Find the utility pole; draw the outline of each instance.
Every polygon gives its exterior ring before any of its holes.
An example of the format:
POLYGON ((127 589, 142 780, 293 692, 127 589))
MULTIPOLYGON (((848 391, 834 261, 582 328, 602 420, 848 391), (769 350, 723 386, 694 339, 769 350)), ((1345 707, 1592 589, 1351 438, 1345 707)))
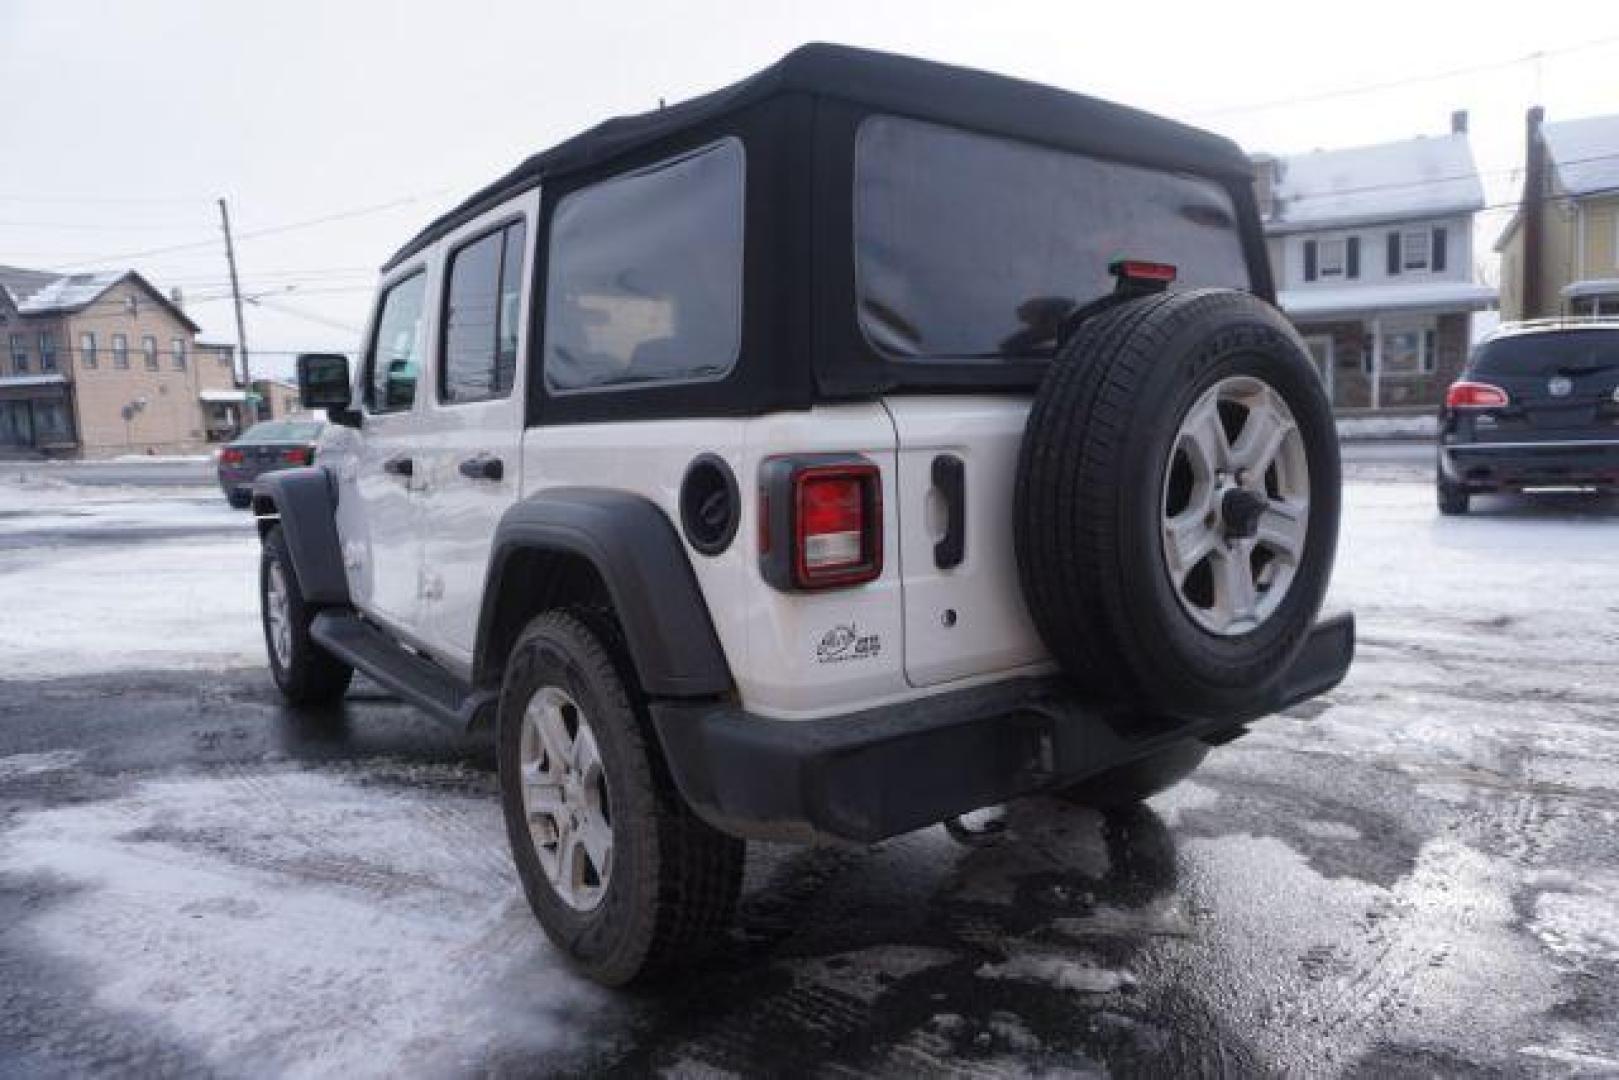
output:
MULTIPOLYGON (((238 347, 241 357, 241 368, 245 395, 244 406, 252 406, 250 415, 255 422, 258 417, 258 409, 252 400, 253 390, 250 363, 245 332, 242 303, 227 204, 226 199, 221 196, 218 200, 222 221, 232 294, 234 303, 238 347)), ((244 407, 244 414, 248 414, 248 409, 244 407)))

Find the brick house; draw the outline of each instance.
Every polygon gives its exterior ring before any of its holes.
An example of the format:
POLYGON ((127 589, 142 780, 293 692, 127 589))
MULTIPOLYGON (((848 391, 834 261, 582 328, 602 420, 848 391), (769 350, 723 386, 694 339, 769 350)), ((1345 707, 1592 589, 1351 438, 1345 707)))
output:
POLYGON ((1619 316, 1619 115, 1545 123, 1543 110, 1537 107, 1528 112, 1524 192, 1518 208, 1495 245, 1502 256, 1502 313, 1508 319, 1564 316, 1619 316))
POLYGON ((199 450, 208 442, 235 431, 209 421, 205 404, 210 396, 237 394, 232 352, 198 351, 195 342, 198 325, 135 271, 67 275, 0 266, 0 455, 107 456, 125 453, 177 453, 199 450))
POLYGON ((1279 303, 1304 336, 1337 409, 1382 409, 1436 405, 1465 362, 1471 339, 1471 313, 1494 306, 1496 291, 1473 280, 1473 222, 1485 200, 1466 132, 1466 113, 1456 113, 1449 135, 1283 157, 1261 155, 1254 158, 1259 199, 1279 303))

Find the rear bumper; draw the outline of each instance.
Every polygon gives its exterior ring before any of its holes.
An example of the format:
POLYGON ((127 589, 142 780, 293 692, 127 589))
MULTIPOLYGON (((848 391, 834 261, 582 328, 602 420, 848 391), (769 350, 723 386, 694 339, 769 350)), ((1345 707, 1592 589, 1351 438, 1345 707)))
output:
POLYGON ((1020 796, 1065 786, 1189 738, 1218 742, 1234 737, 1242 724, 1325 692, 1341 681, 1354 657, 1354 618, 1343 615, 1318 623, 1295 664, 1273 690, 1266 707, 1249 716, 1183 721, 1153 720, 1102 711, 1081 702, 1060 678, 1021 679, 824 720, 782 721, 756 717, 725 703, 658 702, 652 706, 653 721, 678 788, 691 806, 709 823, 730 834, 751 838, 807 840, 823 837, 870 843, 1020 796))
POLYGON ((1493 443, 1476 442, 1442 445, 1440 449, 1441 468, 1446 480, 1479 491, 1565 485, 1619 486, 1619 440, 1587 439, 1567 439, 1493 443))

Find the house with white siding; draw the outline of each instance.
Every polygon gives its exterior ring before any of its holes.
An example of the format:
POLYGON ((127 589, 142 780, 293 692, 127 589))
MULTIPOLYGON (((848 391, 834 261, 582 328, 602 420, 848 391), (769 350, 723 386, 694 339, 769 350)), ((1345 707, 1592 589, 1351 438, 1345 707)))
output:
POLYGON ((1496 305, 1496 290, 1474 280, 1474 215, 1484 207, 1483 191, 1467 136, 1465 113, 1456 113, 1448 135, 1287 156, 1256 155, 1256 181, 1279 304, 1305 337, 1336 409, 1380 409, 1436 405, 1466 362, 1472 314, 1496 305))

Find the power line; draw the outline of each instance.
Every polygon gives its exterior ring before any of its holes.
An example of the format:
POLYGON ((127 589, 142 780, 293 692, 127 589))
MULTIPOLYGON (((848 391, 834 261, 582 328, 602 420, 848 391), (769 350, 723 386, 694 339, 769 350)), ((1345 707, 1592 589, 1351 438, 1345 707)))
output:
MULTIPOLYGON (((260 229, 244 232, 236 239, 247 240, 323 225, 398 208, 443 193, 441 189, 437 191, 407 196, 384 203, 374 204, 260 229)), ((43 269, 49 272, 63 272, 96 263, 102 264, 185 250, 216 246, 221 242, 217 236, 209 239, 139 251, 95 256, 43 269)))
POLYGON ((1309 104, 1441 81, 1538 62, 1551 58, 1608 46, 1619 42, 1619 35, 1580 43, 1556 49, 1541 50, 1514 58, 1465 66, 1441 72, 1349 86, 1335 89, 1213 109, 1188 112, 1183 115, 1193 118, 1222 116, 1309 104))

